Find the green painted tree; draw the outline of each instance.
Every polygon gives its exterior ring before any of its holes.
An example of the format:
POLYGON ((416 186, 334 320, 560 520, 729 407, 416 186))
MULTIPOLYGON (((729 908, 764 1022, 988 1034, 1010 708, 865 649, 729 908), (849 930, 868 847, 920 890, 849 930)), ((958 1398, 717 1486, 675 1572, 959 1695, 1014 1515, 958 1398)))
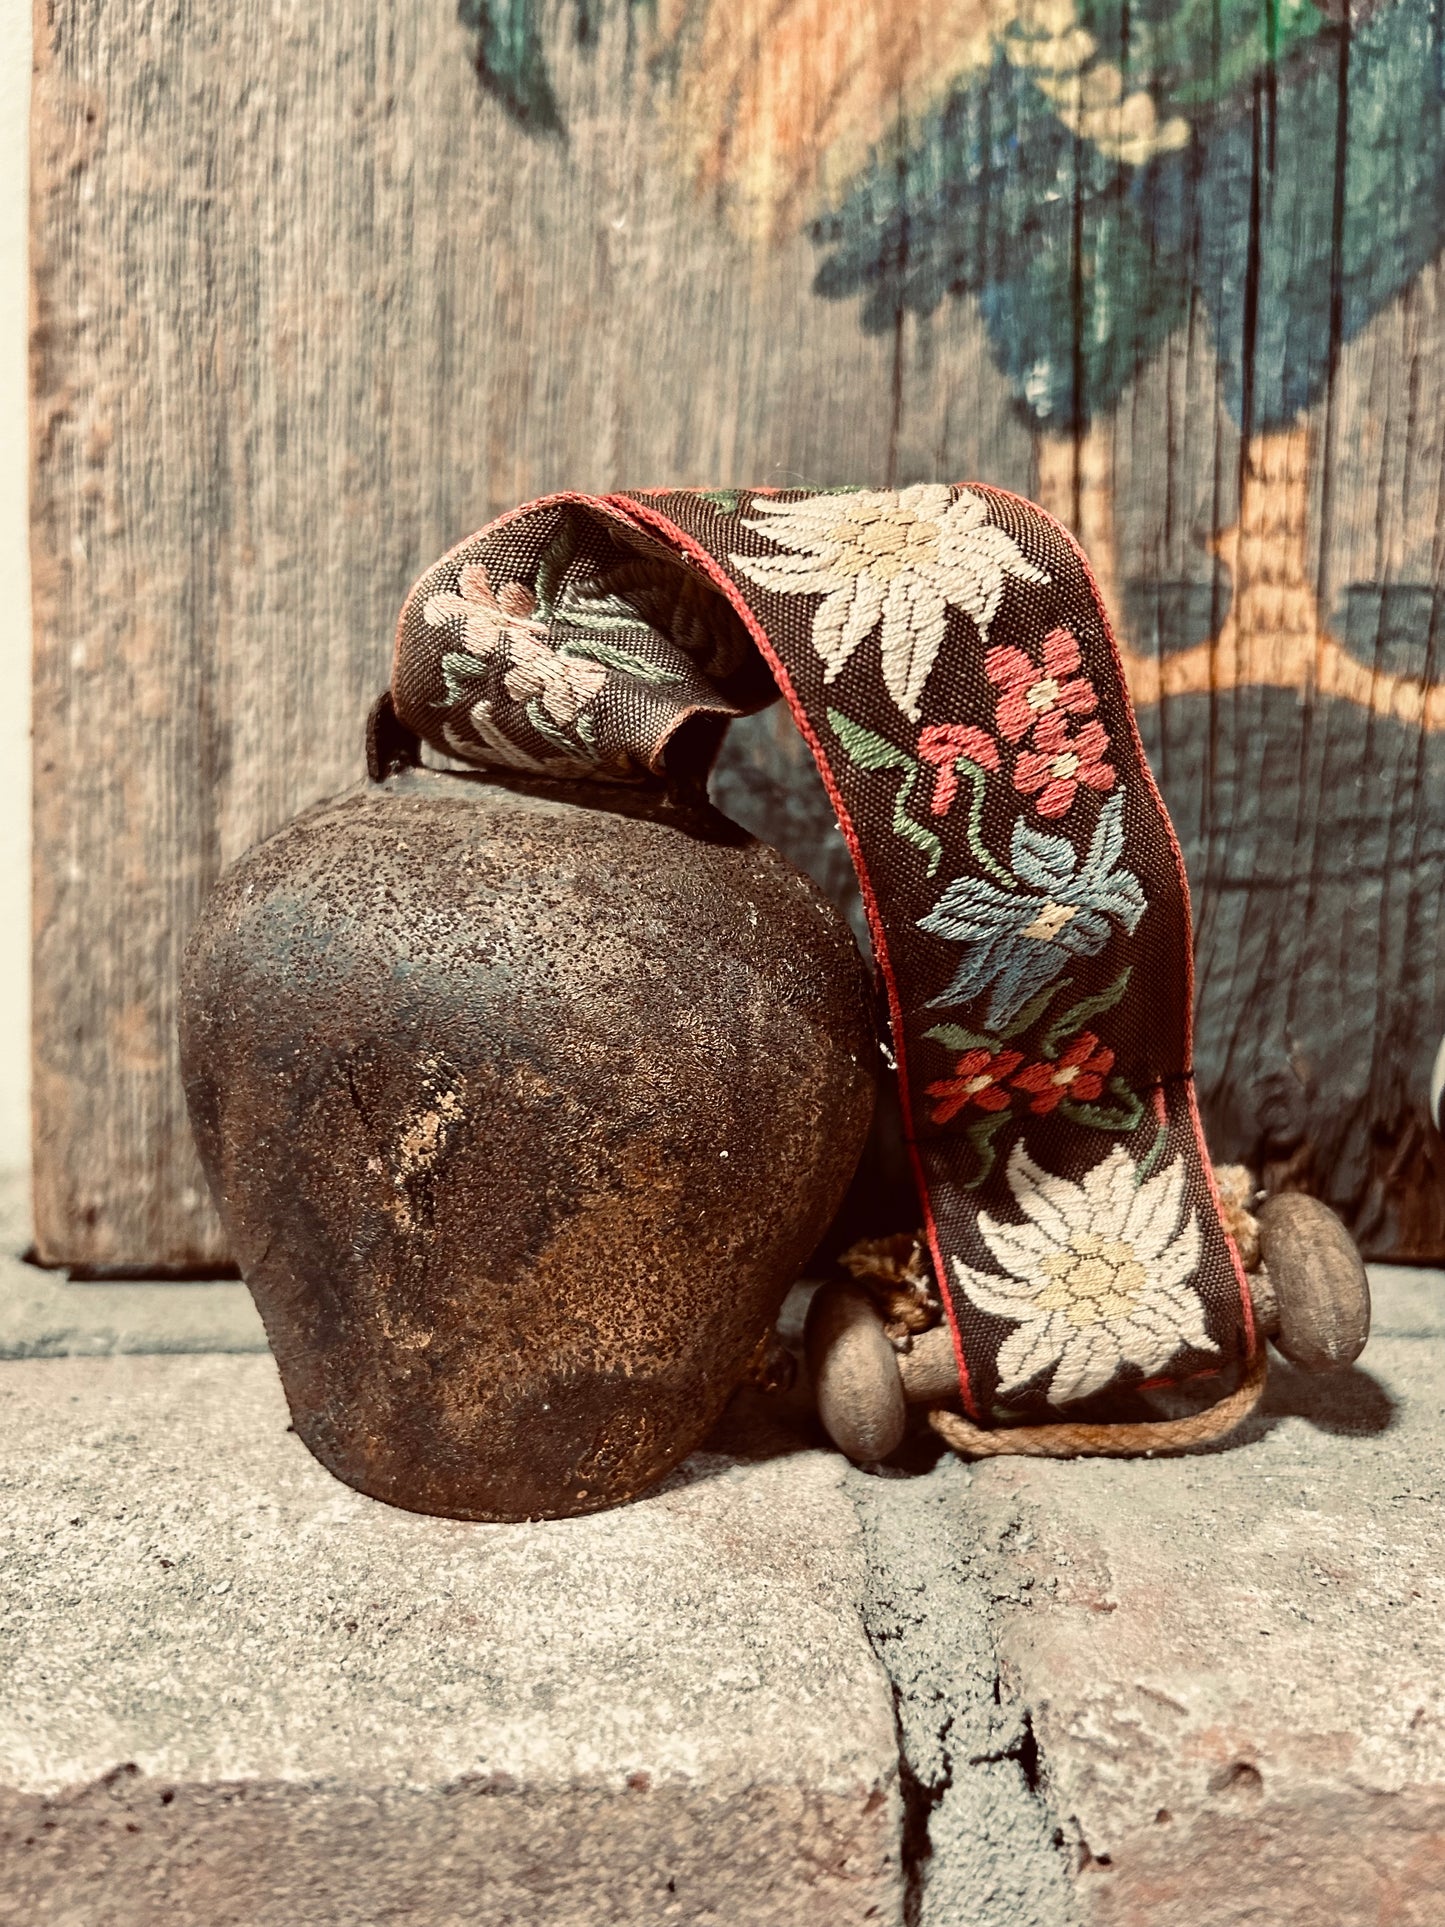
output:
POLYGON ((1289 12, 1241 0, 1122 7, 1113 0, 1078 10, 1099 56, 1154 97, 1161 123, 1181 133, 1164 151, 1134 163, 1070 128, 1029 63, 1029 44, 1002 45, 988 71, 953 92, 904 152, 880 156, 813 236, 825 256, 814 285, 827 298, 861 297, 863 326, 885 331, 905 312, 927 313, 952 294, 977 296, 996 360, 1023 408, 1041 425, 1070 430, 1115 404, 1121 389, 1200 299, 1210 315, 1230 410, 1252 431, 1293 420, 1317 395, 1341 347, 1445 245, 1445 118, 1442 114, 1442 36, 1439 0, 1395 0, 1354 28, 1330 24, 1306 1, 1289 12))

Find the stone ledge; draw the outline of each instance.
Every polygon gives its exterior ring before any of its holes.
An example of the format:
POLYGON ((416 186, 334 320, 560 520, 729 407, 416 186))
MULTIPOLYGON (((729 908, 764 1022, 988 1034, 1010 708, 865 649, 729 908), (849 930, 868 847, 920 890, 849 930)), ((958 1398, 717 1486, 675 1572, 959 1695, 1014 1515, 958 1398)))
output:
POLYGON ((9 1254, 0 1254, 0 1360, 130 1355, 255 1354, 268 1352, 264 1329, 245 1285, 237 1281, 72 1282, 63 1274, 43 1270, 9 1254))
POLYGON ((371 1502, 331 1480, 292 1436, 270 1359, 150 1357, 0 1365, 5 1609, 0 1624, 0 1921, 151 1927, 160 1893, 175 1927, 353 1927, 670 1921, 834 1926, 900 1920, 898 1769, 892 1694, 859 1620, 862 1546, 841 1460, 815 1449, 758 1458, 697 1455, 656 1494, 619 1511, 544 1526, 490 1527, 419 1518, 371 1502))
POLYGON ((992 1626, 1005 1697, 1031 1724, 1041 1799, 1062 1831, 1074 1871, 1070 1917, 1093 1927, 1433 1927, 1445 1920, 1445 1570, 1441 1526, 1445 1486, 1445 1277, 1376 1268, 1377 1331, 1359 1367, 1338 1379, 1307 1379, 1275 1361, 1261 1414, 1227 1446, 1196 1457, 1157 1461, 991 1462, 972 1472, 969 1527, 991 1557, 992 1626))
POLYGON ((268 1350, 262 1325, 245 1285, 235 1280, 192 1282, 160 1281, 72 1282, 65 1271, 38 1267, 20 1257, 30 1243, 29 1182, 27 1174, 0 1171, 0 1359, 132 1354, 259 1353, 268 1350))
MULTIPOLYGON (((805 1418, 743 1395, 710 1449, 638 1505, 586 1520, 508 1529, 420 1519, 373 1504, 331 1481, 292 1437, 269 1358, 66 1358, 1 1365, 0 1922, 52 1927, 493 1927, 653 1927, 654 1922, 991 1927, 1434 1927, 1445 1920, 1445 1562, 1437 1524, 1445 1483, 1445 1277, 1377 1268, 1375 1336, 1361 1368, 1337 1381, 1308 1381, 1276 1364, 1262 1414, 1232 1444, 1170 1461, 962 1464, 947 1455, 911 1476, 867 1476, 820 1449, 805 1418)), ((62 1287, 153 1302, 124 1316, 138 1340, 177 1286, 62 1287)))
POLYGON ((638 1791, 573 1788, 566 1796, 465 1781, 445 1789, 308 1787, 257 1783, 159 1789, 124 1777, 48 1803, 0 1794, 0 1852, 23 1873, 0 1898, 0 1921, 88 1927, 193 1923, 200 1927, 463 1927, 653 1927, 653 1923, 704 1923, 714 1927, 838 1927, 900 1920, 879 1855, 887 1818, 840 1797, 784 1786, 755 1786, 726 1800, 669 1785, 638 1791))

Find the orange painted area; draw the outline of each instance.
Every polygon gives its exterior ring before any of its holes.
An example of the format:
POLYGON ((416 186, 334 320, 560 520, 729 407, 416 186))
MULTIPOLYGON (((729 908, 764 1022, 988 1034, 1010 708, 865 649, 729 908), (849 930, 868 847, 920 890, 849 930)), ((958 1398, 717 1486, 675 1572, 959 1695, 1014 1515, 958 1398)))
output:
POLYGON ((872 149, 895 134, 957 79, 987 63, 997 35, 1021 9, 1013 0, 804 0, 712 0, 700 30, 686 27, 687 0, 671 0, 672 28, 691 43, 685 56, 679 118, 698 188, 721 199, 761 240, 778 241, 796 232, 823 193, 846 185, 864 167, 872 149))
POLYGON ((1110 430, 1089 432, 1077 453, 1070 441, 1052 437, 1039 443, 1039 501, 1074 530, 1087 553, 1120 640, 1120 651, 1134 702, 1139 708, 1180 696, 1263 686, 1297 691, 1302 696, 1331 696, 1428 732, 1445 731, 1445 684, 1376 669, 1349 651, 1328 629, 1307 564, 1310 431, 1300 423, 1252 439, 1243 476, 1238 521, 1220 533, 1212 547, 1233 580, 1230 607, 1216 635, 1188 649, 1162 656, 1137 652, 1122 634, 1114 522, 1110 430))

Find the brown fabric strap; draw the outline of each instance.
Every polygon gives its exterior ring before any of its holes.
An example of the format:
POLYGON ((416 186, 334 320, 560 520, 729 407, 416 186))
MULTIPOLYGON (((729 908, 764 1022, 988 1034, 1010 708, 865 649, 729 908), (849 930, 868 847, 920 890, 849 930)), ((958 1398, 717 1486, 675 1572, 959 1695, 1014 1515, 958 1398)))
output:
POLYGON ((398 716, 439 751, 495 771, 588 781, 703 783, 728 719, 784 698, 815 759, 853 857, 868 917, 930 1257, 956 1343, 964 1407, 977 1426, 1070 1412, 1101 1393, 1231 1369, 1256 1351, 1243 1271, 1223 1224, 1195 1104, 1191 1071, 1192 941, 1183 862, 1138 737, 1117 650, 1088 565, 1065 530, 1029 502, 983 485, 894 490, 677 490, 553 496, 502 517, 443 557, 410 592, 399 623, 392 689, 398 716))

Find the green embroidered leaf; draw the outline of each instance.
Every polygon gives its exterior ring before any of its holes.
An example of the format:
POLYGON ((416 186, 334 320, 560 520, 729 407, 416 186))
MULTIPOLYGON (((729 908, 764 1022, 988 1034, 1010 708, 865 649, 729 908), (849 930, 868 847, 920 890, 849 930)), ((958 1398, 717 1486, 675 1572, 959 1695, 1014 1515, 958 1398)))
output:
POLYGON ((1125 966, 1111 984, 1095 996, 1084 999, 1068 1009, 1051 1025, 1040 1045, 1042 1055, 1051 1059, 1057 1056, 1059 1047, 1063 1039, 1087 1020, 1110 1010, 1119 1002, 1128 986, 1133 966, 1125 966))
POLYGON ((1157 1128, 1154 1141, 1149 1151, 1139 1163, 1135 1170, 1134 1182, 1136 1189, 1151 1175, 1165 1148, 1168 1135, 1167 1126, 1161 1122, 1157 1128))
POLYGON ((1070 980, 1066 978, 1060 983, 1047 987, 1023 1006, 1011 1025, 1000 1033, 1001 1039, 1008 1040, 1015 1038, 1031 1027, 1041 1016, 1055 996, 1068 987, 1070 980))
POLYGON ((535 698, 527 704, 525 714, 533 729, 555 747, 574 760, 580 760, 578 747, 546 714, 539 699, 535 698))
POLYGON ((618 633, 633 627, 676 649, 708 677, 732 676, 754 654, 745 629, 725 597, 690 571, 646 557, 634 557, 608 567, 593 581, 573 585, 565 599, 566 619, 572 625, 618 633))
POLYGON ((930 1028, 925 1034, 928 1038, 936 1040, 950 1050, 964 1052, 976 1049, 987 1049, 992 1055, 998 1051, 998 1040, 952 1024, 942 1024, 930 1028))
POLYGON ((741 490, 723 490, 713 491, 699 490, 699 499, 707 502, 724 514, 732 515, 737 512, 741 498, 741 490))
POLYGON ((726 622, 742 632, 718 595, 681 570, 640 557, 614 565, 593 582, 569 585, 551 612, 556 625, 588 631, 586 640, 567 639, 563 653, 585 655, 656 686, 674 686, 687 681, 686 669, 674 671, 636 651, 636 645, 660 647, 675 658, 680 654, 704 674, 727 673, 737 652, 726 622))
POLYGON ((449 652, 443 655, 440 665, 445 683, 445 707, 451 707, 475 693, 475 684, 484 676, 487 666, 487 659, 467 652, 449 652))
POLYGON ((675 685, 684 681, 684 677, 651 660, 610 644, 599 637, 581 636, 569 639, 559 653, 564 656, 579 657, 597 661, 612 669, 657 687, 675 685))
POLYGON ((994 1167, 997 1155, 993 1140, 1000 1128, 1012 1115, 1006 1110, 983 1117, 970 1126, 966 1135, 979 1160, 979 1168, 972 1178, 965 1181, 962 1189, 975 1190, 984 1183, 994 1167))
POLYGON ((1065 978, 1062 983, 1046 987, 1024 1006, 1012 1024, 996 1036, 972 1031, 956 1024, 944 1023, 932 1027, 923 1034, 950 1050, 961 1052, 982 1049, 996 1055, 1005 1042, 1016 1038, 1035 1023, 1055 996, 1067 988, 1070 980, 1065 978))
POLYGON ((1011 871, 999 864, 987 849, 982 837, 983 802, 987 784, 987 773, 981 766, 966 757, 960 756, 954 760, 954 769, 969 782, 971 794, 967 824, 967 833, 970 849, 975 859, 983 870, 1005 885, 1016 887, 1018 880, 1011 871))
POLYGON ((575 557, 579 541, 575 516, 570 509, 564 509, 557 531, 538 565, 534 586, 538 614, 547 620, 556 619, 555 605, 565 571, 575 557))
POLYGON ((926 873, 931 878, 936 872, 944 854, 941 840, 909 814, 906 803, 922 767, 912 755, 838 711, 829 708, 827 715, 830 726, 855 766, 869 771, 894 770, 905 772, 906 779, 895 794, 892 823, 895 833, 921 851, 927 859, 926 873))
POLYGON ((1113 1077, 1109 1084, 1110 1091, 1122 1101, 1122 1108, 1117 1109, 1065 1100, 1059 1106, 1059 1112, 1071 1122, 1098 1130, 1125 1133, 1135 1130, 1145 1114, 1144 1103, 1121 1078, 1113 1077))
POLYGON ((604 626, 605 622, 655 629, 667 629, 688 578, 677 568, 650 557, 637 556, 612 564, 590 579, 570 584, 559 618, 584 627, 604 626))
POLYGON ((918 766, 912 755, 836 710, 828 709, 827 714, 829 725, 842 744, 851 761, 858 767, 868 770, 900 769, 915 772, 918 766))
POLYGON ((633 604, 618 595, 586 593, 571 585, 562 601, 551 610, 553 620, 566 626, 617 633, 630 633, 654 636, 658 633, 633 604))
POLYGON ((935 875, 942 859, 943 847, 939 838, 916 821, 907 811, 905 804, 912 784, 907 782, 900 786, 894 805, 891 825, 896 833, 919 849, 926 857, 926 873, 930 878, 935 875))

